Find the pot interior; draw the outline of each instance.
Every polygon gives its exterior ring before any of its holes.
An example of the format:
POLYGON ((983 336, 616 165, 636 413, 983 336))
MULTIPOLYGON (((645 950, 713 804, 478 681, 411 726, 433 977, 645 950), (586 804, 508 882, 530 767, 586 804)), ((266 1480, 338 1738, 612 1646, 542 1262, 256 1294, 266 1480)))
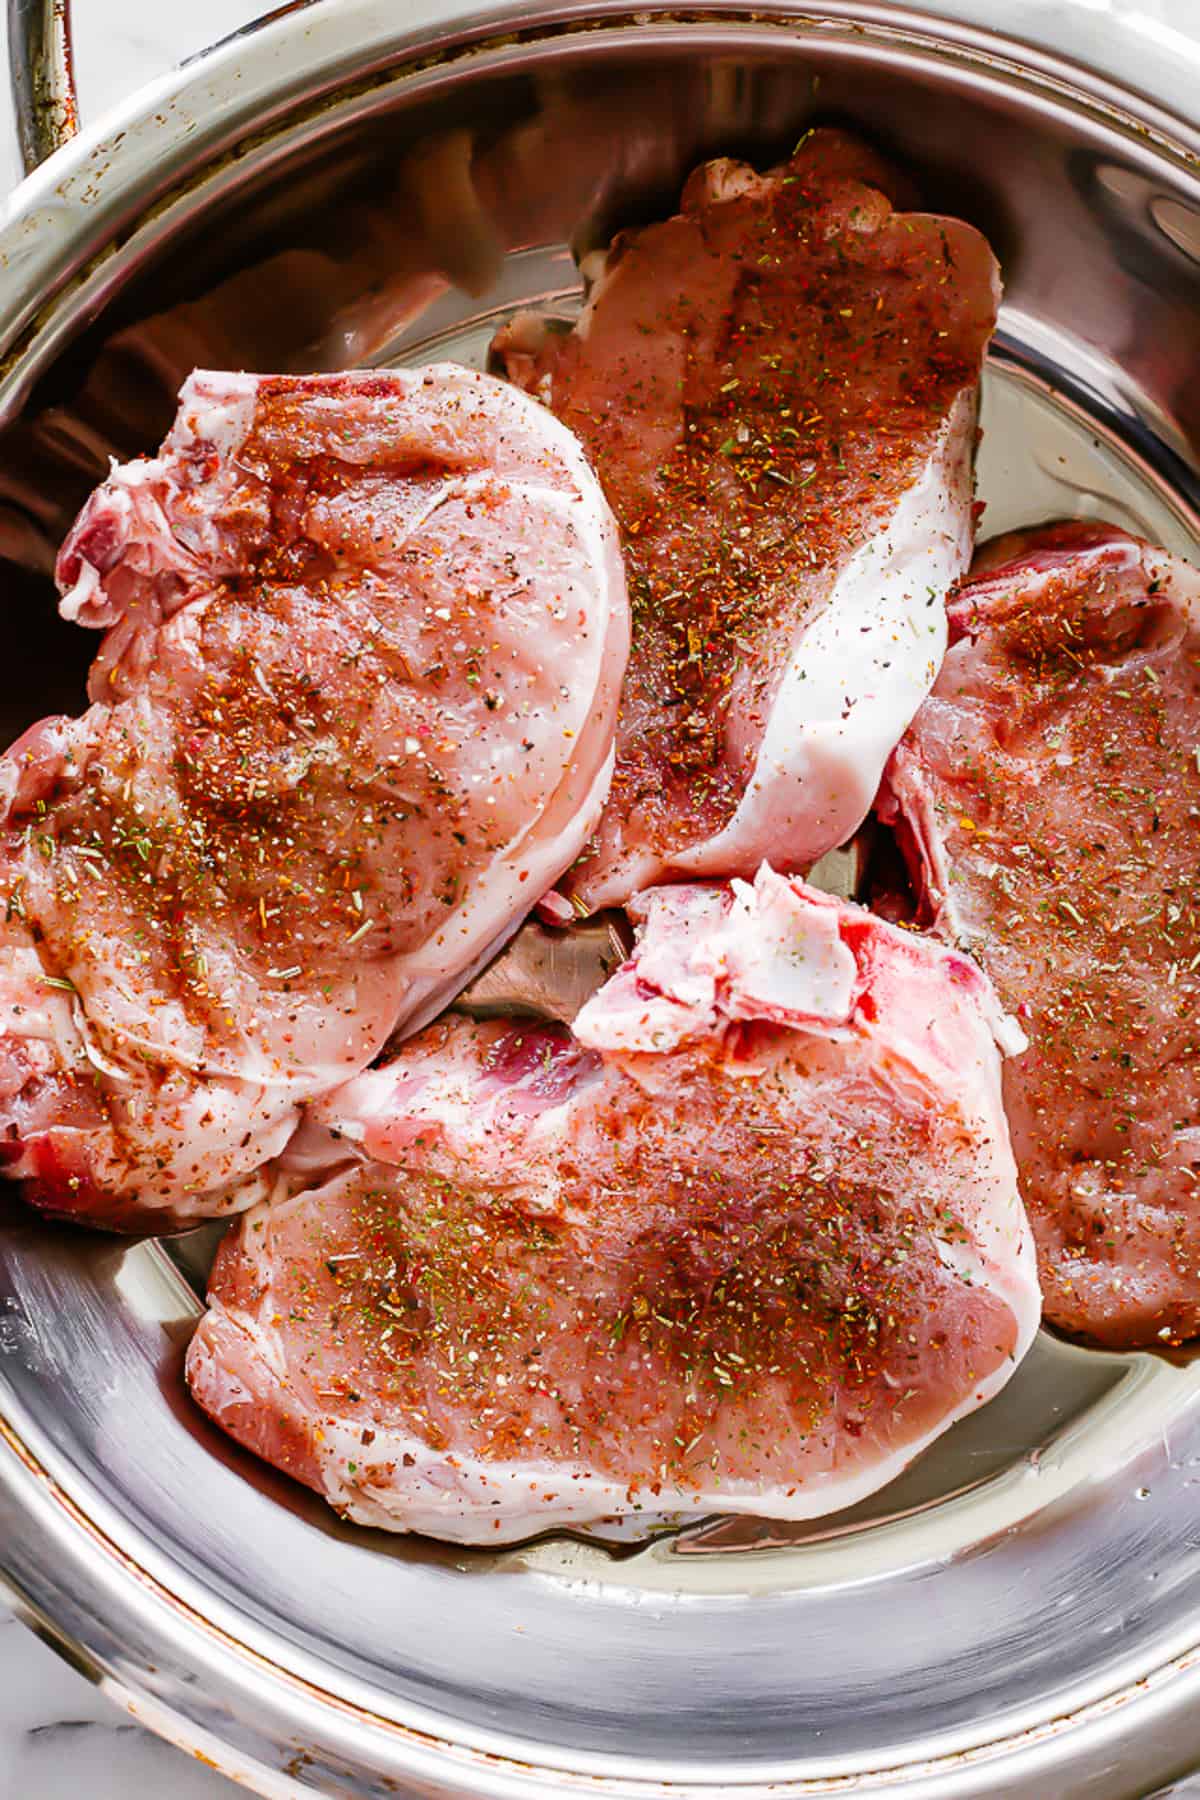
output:
MULTIPOLYGON (((11 1204, 0 1265, 0 1408, 28 1447, 90 1519, 138 1563, 240 1641, 384 1718, 433 1720, 460 1742, 503 1743, 531 1760, 746 1777, 868 1770, 978 1743, 1101 1695, 1199 1636, 1200 1540, 1192 1522, 1200 1462, 1200 1380, 1190 1362, 1089 1352, 1044 1336, 1007 1391, 874 1501, 784 1537, 742 1526, 615 1548, 561 1536, 497 1554, 372 1535, 340 1524, 312 1497, 225 1442, 188 1403, 180 1370, 212 1237, 133 1245, 44 1225, 11 1204)), ((688 168, 713 152, 769 162, 817 120, 857 128, 910 169, 929 208, 963 214, 989 234, 1003 264, 1007 298, 987 381, 980 474, 985 533, 1067 512, 1111 517, 1194 556, 1198 537, 1200 197, 1182 160, 1096 111, 985 62, 867 31, 657 21, 482 48, 285 121, 238 163, 200 177, 121 247, 105 272, 102 297, 52 360, 33 342, 35 381, 0 442, 0 730, 7 741, 44 712, 81 709, 91 641, 56 619, 49 573, 57 540, 108 462, 154 449, 170 422, 177 386, 194 365, 294 371, 456 356, 480 364, 495 325, 519 304, 578 305, 575 252, 672 207, 688 168)))

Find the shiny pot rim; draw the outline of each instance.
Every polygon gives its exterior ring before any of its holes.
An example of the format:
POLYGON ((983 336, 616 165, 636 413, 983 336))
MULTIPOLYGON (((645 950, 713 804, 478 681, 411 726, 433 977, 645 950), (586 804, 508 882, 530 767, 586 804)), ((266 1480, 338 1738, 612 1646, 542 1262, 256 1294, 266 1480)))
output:
MULTIPOLYGON (((1200 130, 1047 50, 1026 47, 970 24, 965 3, 941 13, 832 0, 817 13, 784 0, 765 8, 724 0, 703 8, 595 3, 471 8, 417 0, 400 31, 388 0, 317 0, 284 11, 163 79, 63 148, 16 193, 0 236, 8 293, 1 331, 0 402, 13 407, 73 330, 115 285, 124 262, 220 194, 224 173, 285 155, 288 132, 331 130, 393 87, 510 65, 551 39, 632 31, 671 42, 690 30, 744 45, 749 34, 819 34, 822 45, 910 59, 946 59, 1069 116, 1086 115, 1195 176, 1200 160, 1200 130)), ((4 1570, 26 1617, 148 1725, 267 1794, 291 1793, 304 1778, 329 1779, 369 1758, 385 1792, 415 1782, 429 1795, 472 1793, 500 1800, 542 1792, 645 1796, 735 1792, 746 1797, 881 1790, 898 1784, 929 1799, 992 1791, 998 1761, 1011 1785, 1033 1773, 1044 1785, 1088 1751, 1129 1769, 1129 1709, 1145 1734, 1193 1703, 1200 1685, 1200 1619, 1194 1640, 1103 1697, 949 1756, 925 1755, 916 1743, 906 1761, 868 1771, 747 1775, 731 1764, 679 1776, 647 1766, 618 1773, 608 1761, 547 1746, 537 1764, 496 1730, 472 1746, 454 1740, 452 1719, 386 1721, 237 1641, 122 1550, 55 1481, 8 1421, 0 1421, 0 1510, 5 1522, 4 1570), (278 1769, 286 1746, 293 1747, 293 1767, 278 1769)))
POLYGON ((154 1578, 95 1525, 0 1419, 0 1516, 7 1529, 3 1580, 21 1620, 134 1719, 202 1762, 270 1800, 293 1800, 314 1790, 303 1778, 308 1769, 330 1778, 370 1763, 380 1795, 418 1793, 426 1800, 535 1800, 538 1795, 602 1796, 604 1800, 707 1800, 718 1794, 745 1800, 807 1800, 847 1793, 904 1795, 916 1800, 970 1800, 977 1795, 1061 1792, 1083 1751, 1126 1782, 1143 1760, 1130 1743, 1131 1708, 1143 1738, 1200 1701, 1200 1641, 1097 1700, 963 1750, 896 1763, 811 1776, 741 1775, 731 1766, 674 1778, 656 1771, 617 1770, 609 1759, 572 1755, 533 1763, 515 1747, 470 1745, 417 1724, 383 1719, 243 1645, 154 1578), (14 1515, 38 1528, 36 1547, 12 1533, 14 1515), (224 1729, 237 1717, 241 1727, 236 1748, 224 1729), (87 1580, 69 1583, 83 1557, 87 1580), (247 1715, 255 1721, 250 1743, 244 1728, 247 1715), (182 1705, 176 1696, 191 1693, 193 1705, 182 1705))
MULTIPOLYGON (((386 0, 293 0, 139 91, 77 135, 68 38, 14 66, 13 81, 29 150, 59 145, 15 190, 0 228, 0 264, 7 288, 0 323, 0 411, 7 413, 28 384, 29 372, 109 288, 117 261, 174 222, 177 208, 216 197, 223 165, 263 162, 279 137, 301 125, 329 131, 394 83, 435 83, 451 73, 500 69, 538 46, 635 30, 643 39, 689 29, 731 33, 730 47, 783 31, 847 50, 970 65, 979 78, 1036 94, 1046 106, 1088 117, 1200 179, 1200 122, 1117 80, 1129 47, 1098 29, 1090 42, 1095 67, 1062 53, 1075 47, 1053 0, 1033 0, 1025 37, 1011 37, 970 21, 988 0, 945 0, 928 10, 876 0, 824 0, 817 10, 800 0, 712 0, 705 6, 623 0, 408 0, 402 30, 386 0)), ((1200 80, 1200 39, 1176 46, 1171 98, 1184 101, 1188 76, 1200 80)), ((64 0, 9 0, 14 18, 25 4, 65 21, 64 0)), ((1169 74, 1161 58, 1153 72, 1161 86, 1169 74)))

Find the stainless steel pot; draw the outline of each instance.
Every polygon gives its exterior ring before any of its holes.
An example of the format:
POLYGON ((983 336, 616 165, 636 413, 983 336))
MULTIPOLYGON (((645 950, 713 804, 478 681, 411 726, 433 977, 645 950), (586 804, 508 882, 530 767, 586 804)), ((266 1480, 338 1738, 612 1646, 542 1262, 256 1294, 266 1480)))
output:
MULTIPOLYGON (((45 1227, 11 1205, 0 1244, 0 1564, 26 1618, 145 1721, 266 1794, 692 1797, 885 1793, 939 1800, 1142 1796, 1200 1762, 1200 1383, 1196 1364, 1090 1353, 1044 1339, 1007 1393, 877 1501, 786 1544, 765 1532, 734 1556, 719 1529, 624 1551, 561 1538, 498 1555, 371 1539, 220 1440, 189 1407, 179 1374, 205 1242, 131 1246, 45 1227)), ((85 643, 53 619, 46 573, 54 541, 105 461, 157 442, 178 380, 194 362, 278 368, 483 352, 492 326, 519 300, 571 307, 576 284, 568 250, 664 205, 690 163, 716 148, 769 156, 815 116, 850 118, 918 169, 932 201, 984 225, 1005 261, 1008 295, 988 386, 982 480, 994 527, 1068 506, 1137 521, 1180 548, 1195 547, 1200 496, 1200 133, 1184 117, 1200 77, 1200 53, 1145 6, 1126 20, 1077 7, 956 3, 925 11, 852 1, 714 0, 699 8, 577 0, 474 6, 453 0, 316 0, 189 64, 59 150, 21 188, 0 234, 0 728, 8 736, 42 711, 79 706, 85 643), (1007 40, 978 23, 987 14, 1010 23, 1007 40)), ((45 0, 11 0, 14 21, 41 27, 44 58, 22 86, 30 156, 72 128, 60 31, 45 0)))

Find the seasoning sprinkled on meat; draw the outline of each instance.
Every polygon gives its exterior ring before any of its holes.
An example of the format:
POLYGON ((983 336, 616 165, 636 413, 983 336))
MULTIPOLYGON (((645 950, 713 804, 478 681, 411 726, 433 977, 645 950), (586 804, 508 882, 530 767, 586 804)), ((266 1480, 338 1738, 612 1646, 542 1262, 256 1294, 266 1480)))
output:
POLYGON ((495 344, 496 361, 573 428, 590 456, 620 525, 633 613, 633 649, 623 697, 614 785, 598 834, 568 880, 581 909, 616 904, 661 877, 751 875, 765 856, 786 869, 805 868, 850 836, 867 812, 886 758, 933 681, 945 646, 944 594, 970 560, 976 390, 1000 290, 995 260, 980 233, 961 221, 894 209, 898 179, 877 156, 841 132, 808 132, 789 161, 765 175, 726 159, 701 166, 686 184, 678 216, 618 237, 594 280, 584 315, 570 334, 527 315, 507 326, 495 344))
POLYGON ((1039 1313, 1034 1260, 1000 1105, 995 996, 968 960, 764 868, 753 885, 654 889, 636 904, 642 930, 635 953, 566 1030, 530 1022, 445 1019, 319 1106, 269 1204, 248 1213, 222 1248, 187 1367, 195 1398, 227 1431, 364 1523, 470 1542, 499 1542, 608 1517, 747 1512, 795 1520, 847 1506, 882 1485, 953 1421, 998 1391, 1030 1343, 1039 1313))
POLYGON ((890 765, 880 807, 901 833, 928 923, 978 958, 1029 1038, 1029 1050, 1005 1065, 1004 1094, 1023 1191, 1038 1245, 1047 1319, 1112 1348, 1170 1344, 1200 1333, 1200 923, 1194 883, 1200 852, 1200 574, 1184 562, 1108 524, 1067 523, 1012 534, 986 545, 951 608, 952 647, 936 687, 890 765))
POLYGON ((428 1018, 579 851, 606 792, 629 623, 615 530, 598 487, 570 433, 523 396, 491 378, 445 364, 422 372, 301 377, 193 376, 161 455, 116 469, 85 507, 58 560, 64 614, 105 630, 84 716, 40 723, 0 763, 4 837, 0 859, 0 1135, 12 1174, 44 1208, 126 1228, 156 1228, 250 1200, 244 1179, 284 1146, 303 1103, 366 1066, 396 1029, 428 1018))

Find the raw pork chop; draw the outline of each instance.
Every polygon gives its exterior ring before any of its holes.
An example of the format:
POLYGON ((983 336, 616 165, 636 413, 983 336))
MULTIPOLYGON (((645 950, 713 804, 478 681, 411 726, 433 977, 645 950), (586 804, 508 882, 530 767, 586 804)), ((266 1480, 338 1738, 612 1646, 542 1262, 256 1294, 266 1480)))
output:
POLYGON ((295 378, 197 374, 185 387, 179 417, 159 456, 117 468, 84 509, 58 560, 65 615, 106 629, 83 718, 44 720, 0 762, 5 823, 0 938, 0 1126, 9 1168, 41 1206, 108 1224, 153 1228, 232 1205, 227 1189, 284 1146, 302 1103, 366 1066, 396 1026, 427 1018, 578 852, 606 792, 628 625, 612 518, 577 446, 563 427, 503 383, 447 365, 420 373, 295 378))
POLYGON ((839 132, 810 132, 787 163, 764 176, 727 159, 701 166, 685 185, 680 216, 618 238, 595 278, 576 329, 520 317, 497 340, 498 362, 575 430, 589 453, 621 526, 634 624, 612 792, 596 841, 570 878, 580 910, 623 903, 631 892, 665 877, 752 875, 761 860, 803 869, 850 836, 869 809, 885 760, 932 683, 945 646, 942 597, 970 560, 977 382, 999 295, 996 261, 980 233, 961 221, 893 210, 898 178, 869 150, 839 132))
POLYGON ((891 764, 882 810, 898 822, 928 917, 943 935, 976 955, 1029 1035, 1029 1051, 1005 1066, 1004 1093, 1018 1167, 1039 1250, 1047 1317, 1061 1327, 1116 1347, 1174 1341, 1200 1332, 1200 924, 1195 893, 1200 844, 1200 574, 1177 559, 1107 525, 1065 524, 1007 536, 986 547, 951 609, 952 648, 936 687, 891 764))
POLYGON ((883 1484, 953 1421, 998 1391, 1029 1344, 1039 1313, 1035 1264, 1002 1114, 991 989, 968 960, 763 868, 754 886, 653 889, 635 907, 644 929, 634 955, 578 1016, 574 1040, 562 1027, 446 1019, 317 1109, 336 1136, 296 1144, 297 1172, 224 1243, 187 1368, 195 1397, 226 1430, 361 1522, 463 1541, 501 1541, 612 1516, 752 1512, 794 1520, 849 1505, 883 1484))

